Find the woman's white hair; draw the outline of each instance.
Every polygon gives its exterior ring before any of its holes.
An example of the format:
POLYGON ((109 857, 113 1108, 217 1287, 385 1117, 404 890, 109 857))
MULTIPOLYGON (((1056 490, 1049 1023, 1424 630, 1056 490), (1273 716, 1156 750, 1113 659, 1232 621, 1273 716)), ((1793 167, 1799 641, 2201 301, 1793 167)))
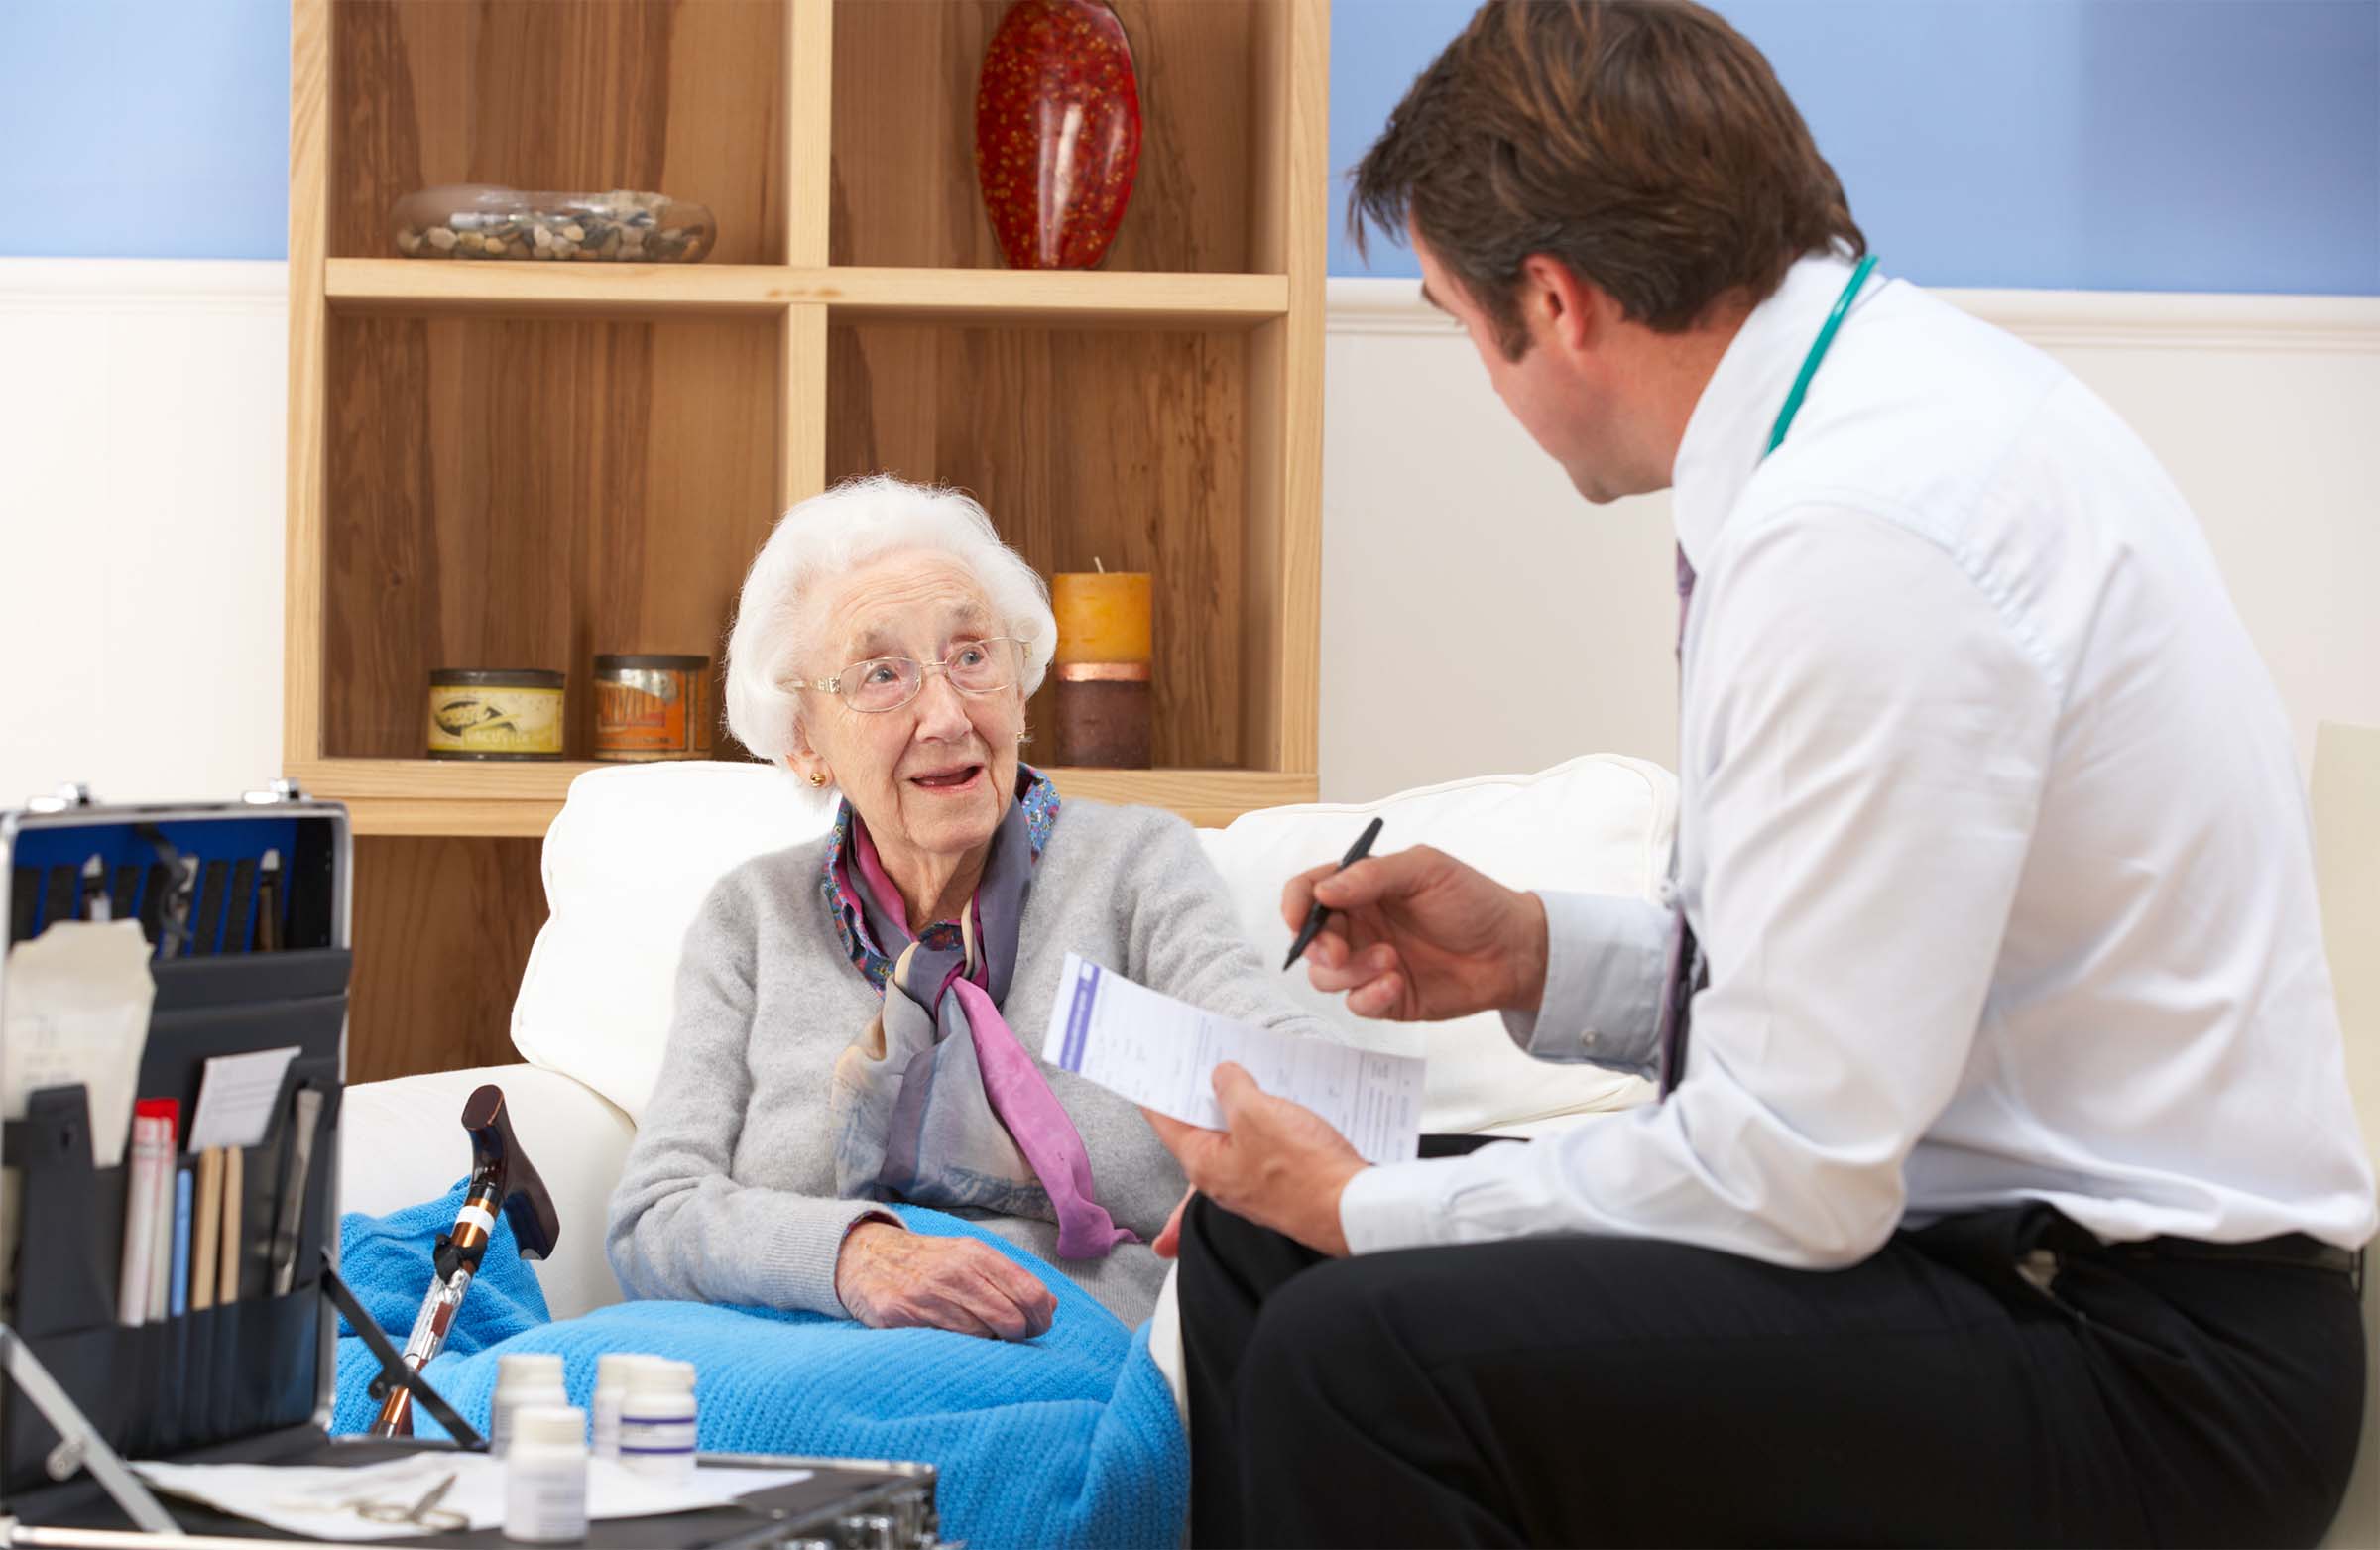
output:
POLYGON ((803 638, 809 601, 819 584, 887 552, 915 549, 952 555, 973 574, 1001 626, 1026 642, 1021 687, 1028 696, 1039 686, 1055 650, 1056 628, 1045 582, 1021 556, 1002 542, 988 514, 976 500, 954 489, 916 485, 883 474, 850 480, 792 507, 778 522, 753 563, 742 588, 727 651, 725 709, 730 730, 755 756, 779 765, 792 750, 802 697, 780 683, 794 674, 813 643, 803 638))

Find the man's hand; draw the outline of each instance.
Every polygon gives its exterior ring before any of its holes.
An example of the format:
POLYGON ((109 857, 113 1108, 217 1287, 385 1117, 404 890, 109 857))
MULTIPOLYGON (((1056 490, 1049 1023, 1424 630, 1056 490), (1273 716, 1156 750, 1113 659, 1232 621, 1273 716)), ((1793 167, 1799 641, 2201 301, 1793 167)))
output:
POLYGON ((1293 932, 1302 926, 1311 903, 1319 901, 1333 913, 1304 956, 1312 986, 1327 993, 1347 992, 1347 1009, 1357 1015, 1387 1020, 1442 1020, 1484 1011, 1535 1012, 1542 1000, 1547 958, 1547 922, 1542 902, 1534 894, 1510 891, 1433 848, 1426 846, 1367 859, 1341 872, 1326 864, 1291 879, 1283 891, 1282 913, 1293 932))
MULTIPOLYGON (((1338 1214, 1345 1186, 1368 1165, 1338 1132, 1314 1113, 1287 1100, 1267 1095, 1242 1067, 1228 1062, 1217 1067, 1212 1081, 1227 1127, 1221 1132, 1204 1130, 1143 1109, 1156 1135, 1181 1164, 1195 1194, 1205 1194, 1234 1214, 1281 1233, 1324 1253, 1340 1257, 1349 1252, 1338 1214)), ((1177 1252, 1180 1217, 1190 1197, 1185 1196, 1154 1244, 1161 1256, 1170 1257, 1177 1252)))
POLYGON ((1032 1339, 1049 1329, 1057 1303, 1053 1293, 1034 1275, 988 1245, 972 1239, 930 1237, 880 1221, 861 1222, 845 1237, 837 1260, 834 1286, 847 1311, 860 1323, 876 1328, 930 1327, 1013 1342, 1032 1339))

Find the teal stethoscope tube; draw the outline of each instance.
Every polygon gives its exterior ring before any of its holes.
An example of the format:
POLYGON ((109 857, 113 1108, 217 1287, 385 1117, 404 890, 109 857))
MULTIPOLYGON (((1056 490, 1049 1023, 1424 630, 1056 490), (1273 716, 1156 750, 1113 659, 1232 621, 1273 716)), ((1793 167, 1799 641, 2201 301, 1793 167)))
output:
POLYGON ((1789 428, 1803 403, 1807 390, 1855 298, 1878 263, 1877 255, 1869 254, 1860 261, 1833 307, 1802 364, 1771 430, 1763 455, 1773 451, 1786 437, 1789 428))

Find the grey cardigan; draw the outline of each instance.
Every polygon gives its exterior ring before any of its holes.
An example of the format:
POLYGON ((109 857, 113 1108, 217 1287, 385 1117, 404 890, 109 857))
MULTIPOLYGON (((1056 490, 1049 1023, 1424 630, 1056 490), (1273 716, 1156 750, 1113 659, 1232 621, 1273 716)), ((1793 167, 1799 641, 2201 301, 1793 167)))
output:
MULTIPOLYGON (((663 1067, 611 1202, 607 1252, 630 1295, 845 1313, 834 1287, 834 1267, 846 1230, 873 1205, 837 1197, 826 1106, 834 1061, 876 1016, 882 997, 845 955, 821 885, 830 836, 744 863, 715 885, 685 938, 663 1067)), ((981 1224, 1058 1266, 1132 1325, 1151 1311, 1166 1267, 1147 1247, 1185 1188, 1182 1174, 1132 1104, 1037 1058, 1066 952, 1076 951, 1144 985, 1225 1015, 1302 1034, 1337 1037, 1330 1025, 1294 1008, 1242 933, 1222 880, 1186 822, 1162 811, 1066 799, 1035 871, 1005 1014, 1072 1118, 1089 1152, 1097 1196, 1115 1220, 1141 1238, 1095 1261, 1058 1260, 1054 1223, 987 1215, 981 1224)))

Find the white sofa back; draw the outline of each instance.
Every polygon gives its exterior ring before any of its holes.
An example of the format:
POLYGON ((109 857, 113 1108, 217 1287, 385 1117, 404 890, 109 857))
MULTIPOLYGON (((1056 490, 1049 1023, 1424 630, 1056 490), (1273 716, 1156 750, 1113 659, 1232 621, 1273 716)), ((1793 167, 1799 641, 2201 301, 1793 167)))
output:
MULTIPOLYGON (((649 1101, 665 1045, 678 946, 711 883, 743 860, 824 832, 834 805, 769 766, 711 763, 627 766, 581 775, 547 836, 542 860, 550 914, 533 949, 513 1014, 513 1043, 527 1061, 583 1082, 635 1121, 649 1101)), ((1587 756, 1535 775, 1486 777, 1399 794, 1368 806, 1305 805, 1262 810, 1201 835, 1259 953, 1277 963, 1289 939, 1277 912, 1281 884, 1293 873, 1338 857, 1372 814, 1385 818, 1379 852, 1427 843, 1464 858, 1510 886, 1650 895, 1662 877, 1675 816, 1674 780, 1659 767, 1612 756, 1587 756)), ((1634 1084, 1586 1067, 1550 1068, 1518 1053, 1492 1014, 1425 1026, 1365 1023, 1351 1030, 1362 1043, 1429 1056, 1424 1127, 1449 1133, 1511 1128, 1629 1101, 1634 1084)), ((1350 1020, 1338 1002, 1313 993, 1301 972, 1282 977, 1292 993, 1344 1025, 1350 1020)))

